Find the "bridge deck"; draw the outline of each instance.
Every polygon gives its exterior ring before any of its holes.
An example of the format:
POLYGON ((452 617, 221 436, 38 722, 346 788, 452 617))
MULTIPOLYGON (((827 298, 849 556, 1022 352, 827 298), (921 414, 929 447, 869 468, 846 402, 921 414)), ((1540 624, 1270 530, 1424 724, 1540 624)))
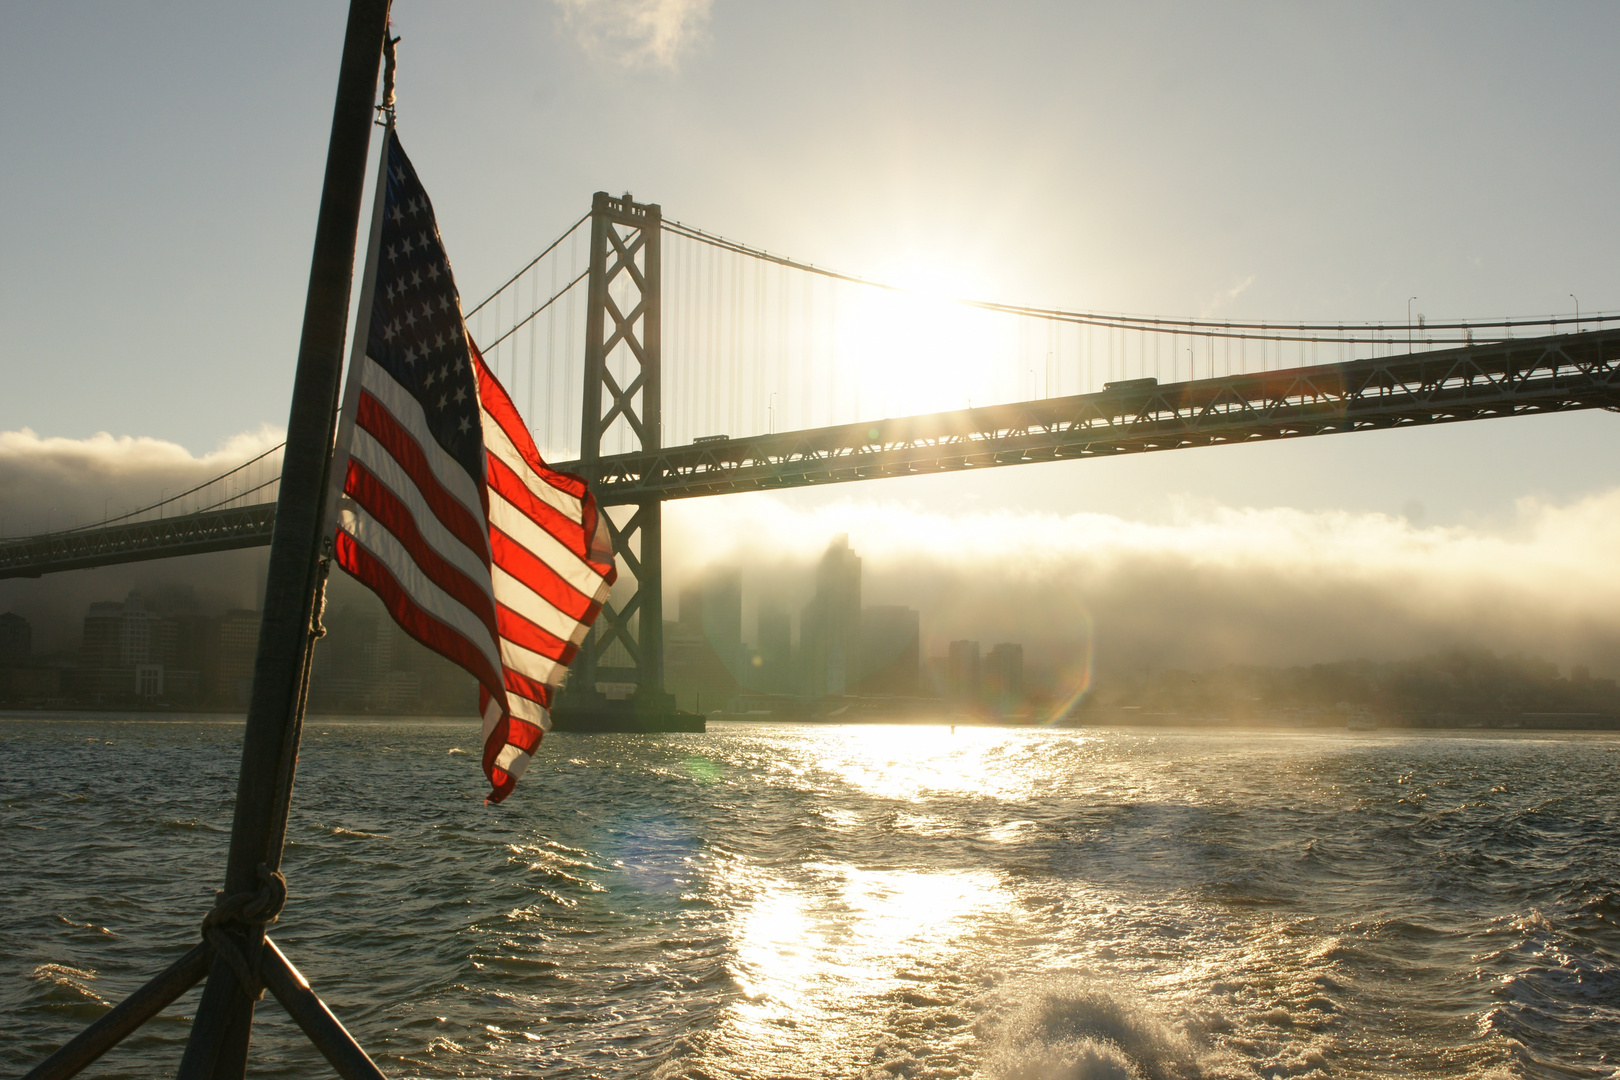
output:
MULTIPOLYGON (((607 457, 598 462, 592 485, 605 506, 935 472, 1595 408, 1620 409, 1620 329, 1485 344, 1448 350, 1166 384, 1133 385, 1089 394, 705 443, 607 457)), ((0 578, 269 544, 275 505, 262 505, 0 543, 0 578)), ((580 463, 561 463, 561 468, 577 472, 580 463)))

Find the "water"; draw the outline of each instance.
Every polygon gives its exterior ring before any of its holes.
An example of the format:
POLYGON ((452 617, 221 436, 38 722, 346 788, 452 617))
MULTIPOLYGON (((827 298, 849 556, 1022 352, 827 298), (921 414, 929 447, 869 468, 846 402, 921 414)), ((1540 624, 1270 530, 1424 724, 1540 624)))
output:
MULTIPOLYGON (((314 722, 308 728, 285 864, 293 896, 273 935, 392 1077, 992 1077, 1000 1080, 1289 1076, 1610 1077, 1620 1074, 1620 736, 1457 735, 1034 731, 958 727, 717 725, 706 736, 553 736, 508 803, 484 808, 470 722, 314 722)), ((240 735, 237 721, 100 717, 0 719, 0 1072, 18 1074, 191 944, 223 867, 240 735)), ((172 1075, 196 993, 105 1059, 100 1076, 172 1075)), ((271 999, 257 1014, 255 1076, 329 1076, 271 999)))

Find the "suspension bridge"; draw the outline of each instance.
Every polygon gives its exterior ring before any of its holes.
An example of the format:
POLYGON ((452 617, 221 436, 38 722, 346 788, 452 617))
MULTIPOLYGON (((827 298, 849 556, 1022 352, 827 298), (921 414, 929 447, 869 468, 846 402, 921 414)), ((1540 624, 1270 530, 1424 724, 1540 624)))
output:
MULTIPOLYGON (((802 263, 664 219, 659 206, 597 193, 590 211, 467 315, 471 334, 521 410, 547 459, 588 479, 608 512, 621 580, 574 666, 576 680, 662 687, 661 506, 665 500, 940 472, 1596 408, 1620 409, 1620 315, 1598 314, 1445 322, 1287 324, 1167 318, 1044 308, 931 295, 802 263)), ((279 447, 180 494, 93 526, 0 541, 0 579, 142 560, 267 545, 274 525, 279 447)))

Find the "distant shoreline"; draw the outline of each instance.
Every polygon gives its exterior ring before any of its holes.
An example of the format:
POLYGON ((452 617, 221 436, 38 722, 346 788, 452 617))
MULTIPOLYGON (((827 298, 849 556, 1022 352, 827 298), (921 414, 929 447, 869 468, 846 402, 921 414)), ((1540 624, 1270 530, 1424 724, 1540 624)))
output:
MULTIPOLYGON (((1485 715, 1441 714, 1391 718, 1373 725, 1312 722, 1281 718, 1207 718, 1155 713, 1132 716, 1087 716, 1050 722, 957 716, 871 716, 819 718, 709 715, 708 722, 722 724, 758 724, 820 727, 847 726, 989 727, 1023 730, 1143 729, 1191 732, 1260 731, 1373 734, 1380 733, 1404 734, 1437 731, 1534 733, 1557 732, 1620 732, 1620 716, 1605 714, 1553 714, 1485 715)), ((47 709, 0 708, 0 721, 34 721, 120 719, 130 722, 194 722, 243 723, 246 714, 196 709, 75 708, 47 709)), ((305 723, 356 722, 373 723, 408 722, 476 723, 476 716, 439 713, 318 713, 306 715, 305 723)))

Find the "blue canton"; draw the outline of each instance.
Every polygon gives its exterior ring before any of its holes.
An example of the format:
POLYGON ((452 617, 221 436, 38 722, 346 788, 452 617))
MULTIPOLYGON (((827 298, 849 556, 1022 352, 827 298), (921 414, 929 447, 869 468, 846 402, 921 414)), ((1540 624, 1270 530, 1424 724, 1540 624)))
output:
POLYGON ((483 477, 483 442, 476 387, 459 300, 431 204, 395 133, 390 129, 387 141, 387 185, 367 354, 419 401, 434 439, 478 481, 483 477))

